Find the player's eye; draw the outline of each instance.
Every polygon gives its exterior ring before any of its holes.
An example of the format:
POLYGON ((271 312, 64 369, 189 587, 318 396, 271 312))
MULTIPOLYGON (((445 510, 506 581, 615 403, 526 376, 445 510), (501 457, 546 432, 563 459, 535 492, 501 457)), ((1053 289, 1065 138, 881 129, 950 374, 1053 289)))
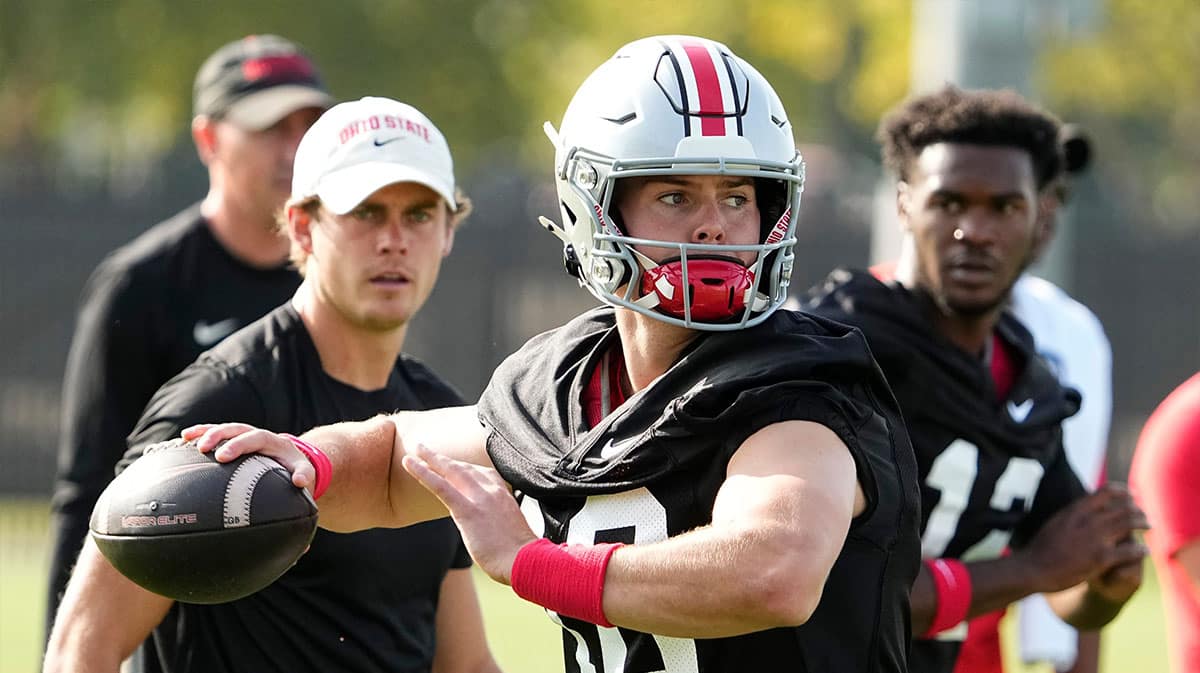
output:
POLYGON ((932 208, 948 215, 955 215, 960 214, 963 210, 963 204, 961 200, 947 197, 940 197, 932 200, 930 204, 932 208))
POLYGON ((1000 206, 1000 212, 1006 216, 1014 216, 1023 213, 1025 209, 1024 201, 1017 199, 1010 199, 1004 201, 1000 206))
POLYGON ((726 197, 724 200, 727 206, 738 208, 744 207, 750 200, 748 196, 741 194, 736 194, 726 197))
POLYGON ((355 219, 367 223, 375 223, 382 222, 385 217, 385 210, 377 205, 371 204, 359 206, 350 212, 350 216, 355 219))
POLYGON ((417 224, 424 224, 430 222, 434 219, 434 214, 432 209, 428 208, 423 208, 417 210, 409 211, 408 216, 410 221, 417 224))
POLYGON ((676 206, 681 205, 686 201, 685 196, 680 192, 670 192, 659 197, 659 201, 668 205, 676 206))

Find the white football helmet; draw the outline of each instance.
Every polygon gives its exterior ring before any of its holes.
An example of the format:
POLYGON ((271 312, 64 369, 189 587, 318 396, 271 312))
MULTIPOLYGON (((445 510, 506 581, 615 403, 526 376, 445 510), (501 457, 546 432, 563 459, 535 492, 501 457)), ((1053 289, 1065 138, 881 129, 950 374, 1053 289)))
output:
POLYGON ((599 300, 690 329, 735 330, 761 323, 786 300, 794 256, 796 214, 804 181, 804 165, 795 145, 789 120, 774 89, 757 70, 719 43, 698 37, 660 36, 638 40, 625 46, 587 78, 569 104, 559 132, 547 121, 545 129, 556 148, 555 179, 563 217, 561 225, 543 217, 540 222, 563 241, 566 269, 599 300), (760 242, 751 246, 671 242, 632 238, 620 229, 621 216, 609 210, 616 179, 637 176, 711 174, 753 177, 762 221, 760 242), (633 246, 678 249, 679 259, 656 263, 633 246), (748 266, 729 261, 728 252, 755 251, 755 261, 748 266))

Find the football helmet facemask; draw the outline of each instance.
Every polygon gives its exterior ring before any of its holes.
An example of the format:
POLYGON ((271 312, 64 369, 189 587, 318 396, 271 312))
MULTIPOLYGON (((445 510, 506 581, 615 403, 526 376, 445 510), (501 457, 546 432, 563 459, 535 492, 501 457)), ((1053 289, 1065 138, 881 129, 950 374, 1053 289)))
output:
POLYGON ((707 330, 735 330, 760 323, 786 301, 794 257, 796 215, 804 182, 804 164, 795 146, 790 123, 775 91, 759 72, 720 43, 697 37, 659 36, 628 43, 584 81, 566 110, 559 132, 547 121, 544 129, 556 147, 555 176, 563 223, 540 218, 543 225, 563 241, 566 269, 599 300, 684 327, 707 330), (621 216, 610 207, 617 179, 663 175, 719 175, 753 177, 761 218, 759 243, 751 245, 726 245, 630 238, 623 230, 621 216), (657 263, 637 250, 640 246, 678 250, 671 260, 657 263), (755 252, 754 261, 744 265, 731 259, 732 252, 755 252))

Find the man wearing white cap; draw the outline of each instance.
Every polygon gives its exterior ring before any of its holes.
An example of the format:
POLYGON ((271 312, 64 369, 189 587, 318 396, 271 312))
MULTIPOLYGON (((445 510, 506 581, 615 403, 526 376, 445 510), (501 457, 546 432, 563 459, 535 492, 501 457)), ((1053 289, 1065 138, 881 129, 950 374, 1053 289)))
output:
MULTIPOLYGON (((280 432, 301 433, 317 425, 362 419, 401 409, 417 410, 463 404, 457 392, 418 361, 401 353, 408 323, 428 297, 470 202, 456 193, 451 156, 443 136, 424 115, 410 106, 384 98, 366 98, 330 108, 305 135, 296 153, 292 193, 281 222, 289 237, 292 260, 305 278, 292 299, 206 353, 156 393, 131 436, 126 462, 134 460, 152 444, 178 436, 183 427, 214 418, 232 418, 280 432)), ((321 529, 300 561, 271 586, 246 598, 220 605, 175 604, 124 579, 88 542, 66 594, 47 657, 47 671, 114 671, 122 658, 151 631, 164 672, 384 672, 441 671, 492 673, 498 670, 486 643, 465 547, 453 523, 446 518, 408 529, 374 529, 344 535, 321 529)))
POLYGON ((126 438, 155 390, 220 340, 279 305, 295 291, 300 279, 286 264, 288 241, 275 230, 273 217, 288 196, 294 153, 303 133, 333 101, 310 60, 297 45, 275 35, 248 36, 219 48, 199 69, 194 85, 192 136, 201 162, 206 166, 210 184, 206 198, 152 228, 108 256, 93 273, 83 293, 63 386, 58 467, 53 503, 53 546, 46 618, 49 627, 86 533, 89 514, 126 447, 126 438))

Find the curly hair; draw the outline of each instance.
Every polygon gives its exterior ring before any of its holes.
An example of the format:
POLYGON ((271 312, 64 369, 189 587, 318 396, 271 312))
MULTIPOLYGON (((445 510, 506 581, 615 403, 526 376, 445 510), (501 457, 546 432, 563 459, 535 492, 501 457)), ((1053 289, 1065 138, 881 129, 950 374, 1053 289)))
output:
POLYGON ((925 147, 942 142, 1012 147, 1026 151, 1031 158, 1038 188, 1042 189, 1058 177, 1065 168, 1059 140, 1062 123, 1054 116, 1031 103, 1012 90, 964 90, 949 84, 936 92, 910 99, 888 113, 881 121, 876 136, 881 146, 883 163, 902 180, 907 180, 912 163, 925 147))

